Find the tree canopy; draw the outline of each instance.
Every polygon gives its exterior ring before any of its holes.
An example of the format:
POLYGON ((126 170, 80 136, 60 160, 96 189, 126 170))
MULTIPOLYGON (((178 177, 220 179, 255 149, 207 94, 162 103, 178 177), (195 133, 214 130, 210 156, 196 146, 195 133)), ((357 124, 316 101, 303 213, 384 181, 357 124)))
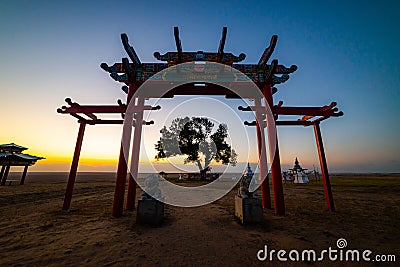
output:
POLYGON ((174 119, 169 127, 164 126, 160 131, 161 135, 160 140, 154 145, 157 152, 155 159, 158 160, 181 155, 186 156, 183 163, 195 163, 198 167, 201 173, 210 169, 210 165, 212 161, 219 162, 226 165, 230 164, 235 167, 237 160, 237 154, 226 141, 228 134, 226 124, 220 124, 213 134, 214 123, 207 118, 200 117, 184 118, 178 118, 174 119))

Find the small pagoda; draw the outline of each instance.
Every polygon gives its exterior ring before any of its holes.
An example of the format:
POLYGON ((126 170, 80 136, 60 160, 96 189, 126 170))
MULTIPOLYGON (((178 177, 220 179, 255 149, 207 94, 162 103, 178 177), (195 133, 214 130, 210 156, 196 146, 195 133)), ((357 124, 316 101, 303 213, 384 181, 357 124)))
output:
POLYGON ((26 175, 27 173, 28 167, 33 165, 39 160, 44 159, 44 157, 40 157, 22 153, 24 151, 28 149, 28 148, 14 144, 13 142, 9 144, 4 144, 0 145, 0 165, 2 166, 0 174, 0 180, 2 186, 6 184, 11 165, 12 166, 24 166, 23 174, 20 181, 20 185, 24 185, 26 175))
POLYGON ((298 160, 296 156, 295 161, 293 168, 294 169, 290 169, 296 172, 299 172, 307 170, 308 169, 303 169, 300 165, 298 160))
POLYGON ((294 165, 292 169, 289 169, 289 171, 283 173, 283 179, 285 180, 289 180, 295 183, 301 183, 301 184, 305 183, 309 183, 309 180, 308 175, 305 171, 309 169, 302 168, 298 161, 297 157, 296 157, 294 165))

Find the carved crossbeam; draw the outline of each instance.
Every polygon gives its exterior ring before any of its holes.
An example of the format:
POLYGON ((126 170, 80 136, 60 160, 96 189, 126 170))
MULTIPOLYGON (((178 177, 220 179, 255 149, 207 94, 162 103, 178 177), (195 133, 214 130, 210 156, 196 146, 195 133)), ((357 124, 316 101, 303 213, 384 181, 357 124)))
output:
MULTIPOLYGON (((276 120, 275 123, 278 126, 310 126, 329 118, 324 116, 325 117, 321 117, 313 121, 292 120, 276 120)), ((250 122, 246 121, 243 123, 247 126, 256 126, 256 122, 255 120, 250 122)), ((266 125, 266 124, 265 120, 263 124, 266 125)))
MULTIPOLYGON (((297 66, 293 65, 289 68, 282 65, 276 65, 274 72, 268 65, 265 70, 258 67, 258 65, 252 64, 233 64, 232 67, 237 70, 244 74, 257 84, 260 83, 267 83, 265 72, 272 73, 274 74, 270 77, 269 83, 273 85, 283 83, 289 79, 289 74, 297 70, 297 66), (279 77, 280 74, 284 74, 279 77)), ((133 82, 140 84, 151 78, 154 80, 161 79, 163 77, 153 76, 163 70, 168 68, 168 64, 162 63, 143 63, 135 69, 132 63, 129 63, 129 69, 127 70, 132 70, 132 74, 130 76, 133 77, 133 82)), ((129 84, 129 76, 125 71, 125 69, 122 63, 116 63, 110 67, 106 63, 102 63, 101 68, 110 74, 110 75, 115 81, 122 82, 129 84)))
MULTIPOLYGON (((338 117, 343 115, 342 112, 336 112, 339 110, 336 108, 328 109, 324 109, 324 107, 288 107, 274 106, 271 110, 274 115, 296 115, 303 116, 301 115, 308 117, 308 119, 307 120, 315 116, 334 116, 338 117)), ((245 107, 239 106, 238 109, 242 111, 256 111, 256 107, 252 106, 245 107)), ((265 109, 260 109, 265 115, 265 109)))
MULTIPOLYGON (((70 105, 69 107, 63 106, 56 111, 59 113, 67 114, 70 113, 81 113, 86 115, 87 113, 91 114, 96 113, 125 113, 125 109, 123 108, 119 105, 81 105, 75 102, 72 102, 70 98, 66 98, 65 101, 70 105)), ((97 118, 93 118, 91 119, 95 119, 97 118)))
POLYGON ((212 52, 208 52, 199 51, 195 52, 182 52, 182 58, 179 62, 179 52, 168 52, 162 55, 158 52, 154 52, 154 57, 158 60, 168 62, 169 67, 170 66, 182 63, 194 61, 205 61, 218 62, 218 60, 223 64, 231 66, 233 63, 240 62, 245 59, 246 55, 242 53, 238 56, 236 56, 231 53, 223 53, 222 59, 218 59, 218 53, 212 52))
MULTIPOLYGON (((309 126, 327 119, 331 117, 338 117, 343 116, 344 113, 336 108, 337 102, 332 102, 331 104, 320 107, 286 107, 282 106, 283 102, 281 101, 271 109, 272 112, 276 121, 276 125, 298 125, 309 126), (277 120, 277 115, 294 115, 303 116, 299 119, 294 121, 292 120, 284 121, 286 120, 277 120), (314 118, 314 120, 310 120, 314 118)), ((265 107, 246 106, 248 107, 239 106, 238 109, 242 111, 254 111, 260 114, 266 114, 265 107)), ((244 124, 250 126, 256 126, 256 121, 249 122, 245 120, 244 124)))
MULTIPOLYGON (((118 114, 124 115, 126 111, 127 105, 120 100, 117 101, 118 105, 81 105, 77 103, 72 101, 69 97, 64 100, 69 104, 69 107, 63 106, 57 109, 57 112, 63 114, 69 114, 74 117, 78 119, 78 121, 84 122, 91 125, 98 124, 122 124, 124 120, 108 119, 99 119, 94 113, 114 114, 118 114), (83 117, 85 114, 88 118, 83 117)), ((158 110, 162 108, 159 105, 155 106, 145 105, 142 107, 138 107, 134 106, 132 110, 133 113, 141 112, 147 110, 158 110)), ((144 125, 149 125, 154 124, 153 120, 148 122, 144 121, 143 122, 144 125)))

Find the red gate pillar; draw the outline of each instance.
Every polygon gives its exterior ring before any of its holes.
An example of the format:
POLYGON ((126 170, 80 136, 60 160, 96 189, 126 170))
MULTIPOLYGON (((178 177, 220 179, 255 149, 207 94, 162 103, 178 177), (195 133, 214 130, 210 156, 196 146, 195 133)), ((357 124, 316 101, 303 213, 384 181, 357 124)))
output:
MULTIPOLYGON (((274 196, 274 209, 275 215, 281 216, 285 215, 285 208, 283 188, 280 161, 279 149, 276 128, 276 124, 273 130, 271 127, 271 123, 269 123, 269 118, 268 114, 267 116, 268 138, 270 151, 274 153, 271 165, 272 185, 274 196), (272 142, 274 140, 276 140, 275 149, 274 148, 272 142)), ((269 106, 272 111, 273 106, 272 89, 270 85, 265 85, 263 89, 263 93, 265 100, 265 105, 269 105, 269 106)), ((273 153, 270 153, 271 158, 273 153)))
POLYGON ((314 127, 314 131, 317 145, 319 158, 321 169, 323 179, 324 183, 324 188, 329 212, 330 211, 335 211, 333 196, 331 189, 330 181, 329 176, 326 160, 323 144, 322 137, 319 125, 319 121, 313 125, 314 127))
POLYGON ((67 185, 63 206, 62 210, 69 210, 71 202, 74 185, 78 166, 81 149, 86 123, 84 122, 79 122, 80 124, 74 154, 71 166, 67 185))
POLYGON ((269 181, 267 173, 267 164, 266 149, 264 129, 263 120, 261 115, 258 109, 261 108, 261 103, 260 99, 255 99, 256 115, 256 128, 258 147, 259 162, 260 174, 260 180, 262 181, 261 185, 262 199, 262 204, 264 209, 266 208, 271 209, 271 199, 270 194, 269 181), (260 124, 261 121, 261 126, 260 124))
MULTIPOLYGON (((136 193, 136 188, 137 186, 136 181, 132 173, 132 169, 131 169, 129 174, 127 198, 126 203, 126 209, 129 210, 133 210, 135 209, 136 193)), ((135 143, 134 144, 135 146, 135 143)))
POLYGON ((6 166, 4 164, 1 169, 0 176, 0 182, 1 182, 3 177, 6 166))
POLYGON ((20 184, 20 185, 24 185, 25 177, 26 179, 27 170, 29 165, 25 165, 21 179, 20 184))
POLYGON ((3 176, 1 181, 1 185, 4 186, 6 182, 9 172, 10 168, 10 165, 7 165, 5 169, 5 172, 3 176))
POLYGON ((138 108, 138 112, 135 113, 135 123, 133 143, 131 161, 131 165, 129 179, 128 187, 127 202, 127 210, 132 210, 135 208, 136 192, 136 181, 138 174, 139 152, 140 154, 141 136, 142 132, 143 118, 144 98, 137 98, 137 103, 136 107, 138 108))
MULTIPOLYGON (((120 217, 123 212, 124 199, 126 182, 127 170, 127 163, 126 161, 129 157, 129 148, 131 137, 132 126, 132 122, 133 118, 131 114, 126 113, 125 118, 129 123, 124 123, 124 127, 122 132, 122 136, 119 158, 116 177, 116 181, 114 193, 114 197, 112 209, 112 217, 120 217), (124 143, 127 143, 126 147, 124 147, 124 143), (125 160, 125 154, 127 155, 125 160)), ((135 84, 131 83, 128 88, 127 105, 128 106, 131 99, 134 94, 136 89, 135 84)))

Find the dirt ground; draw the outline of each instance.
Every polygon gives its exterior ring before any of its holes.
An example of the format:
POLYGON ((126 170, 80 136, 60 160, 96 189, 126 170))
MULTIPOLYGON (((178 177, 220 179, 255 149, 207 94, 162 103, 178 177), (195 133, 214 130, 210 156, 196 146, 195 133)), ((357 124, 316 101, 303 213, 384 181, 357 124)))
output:
POLYGON ((267 266, 319 266, 322 262, 281 262, 275 257, 272 262, 268 260, 262 262, 257 259, 257 252, 267 245, 269 250, 295 250, 312 249, 319 252, 330 247, 337 249, 336 243, 339 238, 347 239, 347 249, 371 250, 373 254, 395 255, 397 262, 387 263, 367 262, 324 261, 323 266, 399 266, 400 256, 400 177, 392 175, 369 176, 363 175, 348 177, 332 177, 331 181, 337 212, 327 212, 322 182, 304 185, 284 184, 287 215, 283 217, 273 216, 273 210, 264 210, 264 220, 261 224, 243 226, 234 219, 234 200, 235 190, 214 203, 196 208, 180 208, 166 205, 164 222, 159 228, 135 224, 135 212, 125 212, 121 218, 112 218, 111 213, 114 185, 111 174, 81 174, 75 187, 71 211, 67 212, 61 211, 65 188, 65 174, 43 174, 30 174, 25 186, 13 185, 0 187, 0 266, 267 266))

